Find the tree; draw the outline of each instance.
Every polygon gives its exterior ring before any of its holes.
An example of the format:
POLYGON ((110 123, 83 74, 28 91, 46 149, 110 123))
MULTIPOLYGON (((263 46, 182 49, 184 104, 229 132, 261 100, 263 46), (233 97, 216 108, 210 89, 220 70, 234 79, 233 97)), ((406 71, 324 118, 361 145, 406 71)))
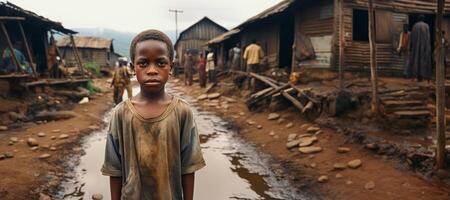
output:
POLYGON ((445 0, 438 0, 437 6, 436 27, 436 42, 435 40, 436 47, 435 51, 436 63, 436 95, 437 127, 437 138, 436 161, 436 167, 439 169, 443 169, 445 166, 445 146, 446 142, 445 133, 446 128, 445 115, 445 75, 444 58, 444 54, 442 45, 443 35, 442 27, 443 15, 443 11, 445 4, 445 0))
POLYGON ((372 112, 378 115, 380 110, 379 107, 378 91, 377 72, 376 51, 375 36, 376 38, 374 19, 373 0, 369 0, 368 3, 369 26, 369 34, 370 56, 370 63, 371 75, 372 91, 372 95, 371 108, 372 112))

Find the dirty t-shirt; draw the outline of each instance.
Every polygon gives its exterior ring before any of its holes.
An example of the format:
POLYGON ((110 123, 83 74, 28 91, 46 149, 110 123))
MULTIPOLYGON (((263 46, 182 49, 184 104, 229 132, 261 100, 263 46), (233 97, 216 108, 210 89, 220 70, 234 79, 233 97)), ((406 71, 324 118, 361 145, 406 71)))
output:
POLYGON ((187 103, 175 97, 174 97, 165 112, 158 117, 154 118, 145 118, 138 114, 135 109, 130 100, 120 103, 113 111, 108 131, 104 165, 101 170, 103 175, 122 178, 122 200, 157 200, 182 199, 182 175, 193 173, 206 165, 201 152, 198 134, 192 111, 187 103))

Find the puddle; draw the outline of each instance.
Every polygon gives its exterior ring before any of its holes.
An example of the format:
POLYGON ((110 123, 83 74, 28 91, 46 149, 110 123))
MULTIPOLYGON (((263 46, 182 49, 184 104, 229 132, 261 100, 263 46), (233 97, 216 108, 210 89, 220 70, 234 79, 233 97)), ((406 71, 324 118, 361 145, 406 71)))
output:
MULTIPOLYGON (((196 200, 227 199, 309 199, 315 198, 307 197, 300 193, 284 178, 277 177, 270 167, 271 162, 269 156, 259 153, 256 148, 238 137, 236 132, 231 129, 227 122, 212 113, 202 111, 194 106, 193 109, 201 139, 201 146, 207 166, 196 173, 194 196, 196 200)), ((105 199, 110 199, 109 182, 109 178, 101 175, 100 170, 104 157, 104 149, 106 141, 105 130, 101 130, 85 138, 83 142, 83 148, 87 154, 80 157, 79 164, 74 168, 75 178, 63 184, 63 191, 59 194, 59 198, 70 199, 77 200, 82 199, 91 199, 92 194, 97 193, 102 193, 105 199), (80 196, 68 196, 66 195, 76 190, 81 191, 80 196)), ((170 87, 167 89, 173 94, 181 96, 188 101, 192 100, 176 91, 170 91, 170 87)), ((106 122, 109 118, 109 113, 105 117, 106 122)), ((138 92, 139 88, 134 88, 134 92, 138 92)))

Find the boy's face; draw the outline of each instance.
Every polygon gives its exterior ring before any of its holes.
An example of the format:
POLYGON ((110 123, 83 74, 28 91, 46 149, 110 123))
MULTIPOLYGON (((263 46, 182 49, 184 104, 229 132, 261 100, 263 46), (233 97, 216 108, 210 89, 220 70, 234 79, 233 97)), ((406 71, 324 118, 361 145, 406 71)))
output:
POLYGON ((133 63, 136 74, 137 79, 140 85, 143 92, 155 93, 159 92, 164 89, 164 86, 168 79, 170 74, 171 67, 171 63, 167 46, 164 42, 159 41, 155 40, 146 40, 136 44, 135 55, 134 63, 133 63))

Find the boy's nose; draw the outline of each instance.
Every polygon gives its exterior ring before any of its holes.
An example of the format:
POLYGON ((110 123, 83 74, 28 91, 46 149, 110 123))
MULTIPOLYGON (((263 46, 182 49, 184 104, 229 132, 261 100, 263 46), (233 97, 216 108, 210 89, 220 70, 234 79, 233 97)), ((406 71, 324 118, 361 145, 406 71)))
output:
POLYGON ((158 72, 157 68, 155 64, 150 64, 150 65, 147 69, 146 74, 150 75, 153 74, 157 74, 158 72))

